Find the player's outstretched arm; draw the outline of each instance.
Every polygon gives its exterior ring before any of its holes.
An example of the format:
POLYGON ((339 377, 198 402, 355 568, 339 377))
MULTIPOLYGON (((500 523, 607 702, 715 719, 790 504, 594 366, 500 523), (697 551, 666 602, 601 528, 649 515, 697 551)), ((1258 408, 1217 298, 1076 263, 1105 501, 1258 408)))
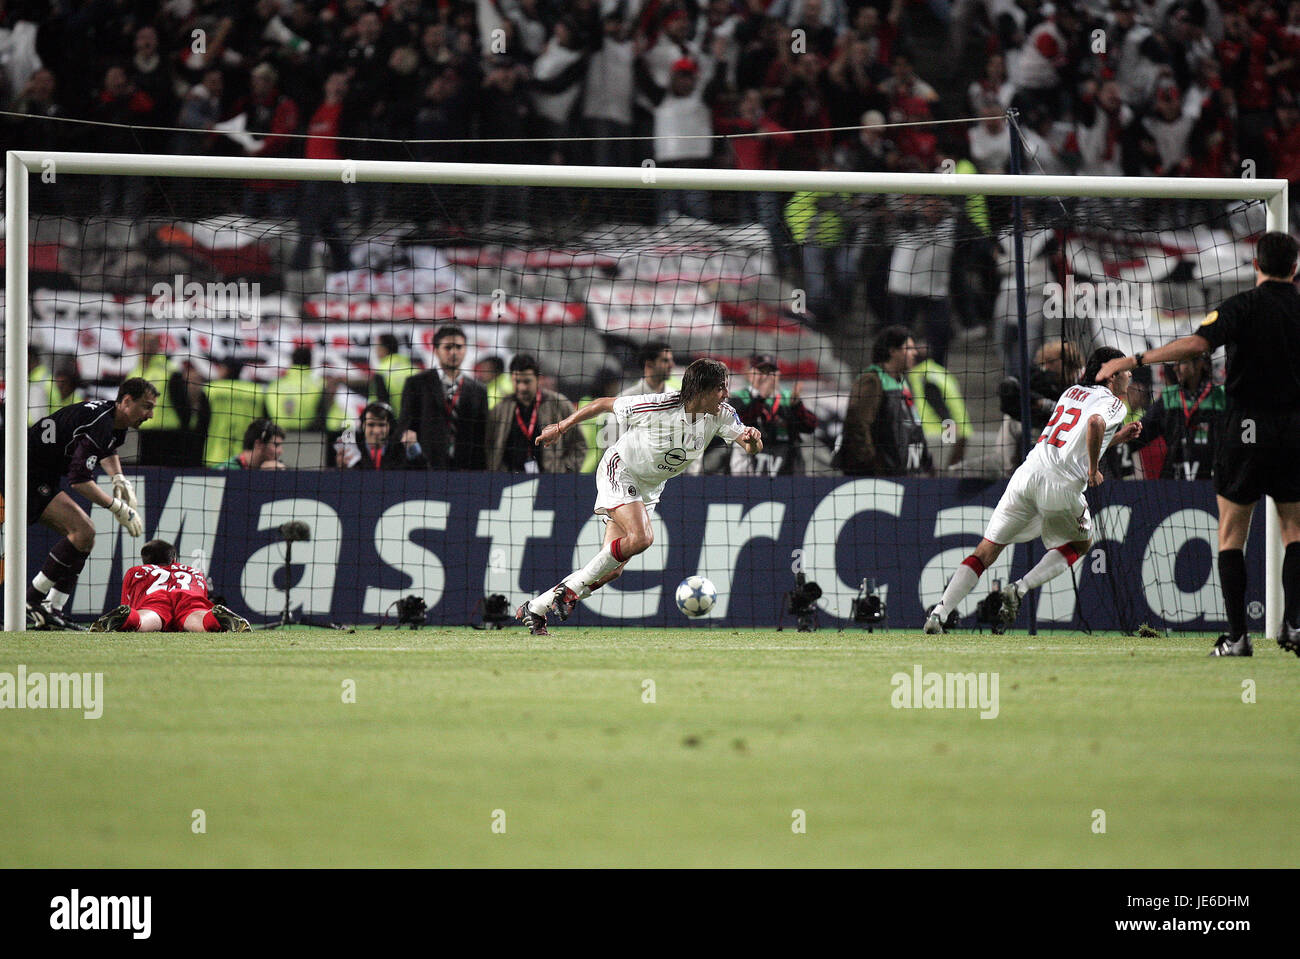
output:
POLYGON ((562 436, 579 423, 596 416, 612 412, 615 401, 615 397, 601 397, 583 406, 556 424, 551 424, 545 427, 535 441, 537 445, 548 446, 558 441, 562 436))
MULTIPOLYGON (((1206 338, 1198 334, 1192 334, 1138 355, 1142 356, 1142 365, 1147 366, 1187 359, 1209 351, 1212 345, 1206 338)), ((1103 382, 1118 373, 1136 369, 1138 365, 1137 356, 1127 356, 1108 361, 1102 365, 1097 375, 1096 382, 1103 382)))

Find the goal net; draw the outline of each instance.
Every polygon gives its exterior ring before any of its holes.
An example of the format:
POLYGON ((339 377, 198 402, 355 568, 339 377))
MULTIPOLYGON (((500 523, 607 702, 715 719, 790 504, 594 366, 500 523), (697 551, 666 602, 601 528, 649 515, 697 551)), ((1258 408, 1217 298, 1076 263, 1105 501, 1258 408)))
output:
MULTIPOLYGON (((144 374, 162 393, 154 419, 129 435, 121 457, 140 499, 146 536, 131 540, 105 509, 89 509, 96 543, 66 610, 84 621, 112 607, 145 539, 164 538, 209 574, 222 601, 259 625, 288 619, 332 623, 488 623, 584 563, 602 542, 602 520, 593 514, 597 467, 618 429, 597 419, 542 453, 526 439, 594 397, 675 389, 693 358, 716 357, 731 369, 731 404, 765 435, 766 451, 755 459, 716 442, 690 471, 663 487, 652 548, 579 608, 578 625, 679 625, 673 590, 689 574, 709 577, 720 595, 707 624, 795 626, 801 598, 826 626, 914 628, 977 540, 1021 452, 1020 395, 1027 379, 1033 439, 1095 346, 1140 350, 1188 333, 1226 297, 1253 284, 1252 244, 1281 215, 1274 181, 1175 184, 1075 178, 741 172, 11 154, 8 185, 7 386, 28 379, 23 427, 80 398, 114 398, 124 378, 144 374), (1027 376, 1022 368, 1011 193, 1023 193, 1027 376), (908 370, 888 347, 893 327, 903 327, 923 350, 908 370), (915 414, 915 429, 901 434, 897 413, 915 414)), ((1221 355, 1182 389, 1175 369, 1151 369, 1126 396, 1134 417, 1205 395, 1180 434, 1106 457, 1107 484, 1089 493, 1096 538, 1092 552, 1033 601, 1037 627, 1217 629, 1224 618, 1215 567, 1213 490, 1201 454, 1223 369, 1221 355)), ((958 611, 963 625, 978 625, 978 602, 1036 558, 1025 546, 1009 549, 958 611)), ((6 526, 6 550, 35 574, 56 537, 47 529, 6 526)), ((6 476, 26 475, 25 429, 15 429, 13 389, 7 390, 6 476)), ((1262 530, 1250 539, 1252 617, 1263 623, 1266 582, 1262 530)), ((19 615, 23 576, 6 585, 6 615, 19 615)))

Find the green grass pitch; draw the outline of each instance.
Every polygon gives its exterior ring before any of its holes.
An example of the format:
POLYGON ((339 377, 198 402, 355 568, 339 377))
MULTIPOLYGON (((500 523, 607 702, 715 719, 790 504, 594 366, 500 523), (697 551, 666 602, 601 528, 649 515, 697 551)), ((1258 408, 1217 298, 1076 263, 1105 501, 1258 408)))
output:
POLYGON ((10 867, 201 866, 1282 866, 1300 866, 1295 814, 1300 765, 1300 660, 1261 640, 1252 659, 1211 660, 1209 637, 1137 638, 1067 634, 925 636, 916 631, 799 633, 698 627, 664 630, 559 627, 550 638, 531 639, 518 628, 259 632, 249 635, 0 633, 0 672, 103 672, 103 716, 91 721, 75 710, 0 709, 0 864, 10 867), (998 716, 987 719, 971 708, 895 709, 893 676, 923 672, 998 673, 998 716))

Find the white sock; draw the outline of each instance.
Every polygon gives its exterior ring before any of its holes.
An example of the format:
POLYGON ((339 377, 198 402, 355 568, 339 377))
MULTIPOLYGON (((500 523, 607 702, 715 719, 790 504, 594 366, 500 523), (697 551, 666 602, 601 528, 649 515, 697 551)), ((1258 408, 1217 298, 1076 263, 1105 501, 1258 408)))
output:
POLYGON ((1067 570, 1071 564, 1064 554, 1058 549, 1051 549, 1045 555, 1033 568, 1014 584, 1022 596, 1029 590, 1040 586, 1067 570))
POLYGON ((60 612, 69 598, 69 594, 55 589, 50 589, 47 596, 47 604, 53 611, 60 612))
POLYGON ((31 582, 35 590, 48 595, 54 587, 54 582, 42 572, 38 572, 31 582))
POLYGON ((970 593, 978 581, 980 575, 963 561, 951 578, 946 588, 937 610, 941 616, 948 611, 955 609, 960 602, 970 593))
MULTIPOLYGON (((572 573, 562 583, 584 599, 583 591, 590 595, 588 586, 607 575, 621 565, 621 561, 615 558, 609 545, 605 545, 600 551, 586 566, 572 573)), ((529 603, 530 610, 536 615, 541 615, 550 609, 554 594, 554 589, 550 589, 533 598, 529 603)))

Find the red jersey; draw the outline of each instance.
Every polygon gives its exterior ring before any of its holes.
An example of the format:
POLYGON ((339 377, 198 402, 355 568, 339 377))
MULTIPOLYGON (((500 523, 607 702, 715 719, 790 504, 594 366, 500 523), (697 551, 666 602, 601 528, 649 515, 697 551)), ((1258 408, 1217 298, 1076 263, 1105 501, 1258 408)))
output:
POLYGON ((141 565, 128 570, 124 577, 121 603, 135 609, 158 606, 164 598, 170 603, 184 599, 189 602, 208 599, 209 585, 205 575, 199 570, 183 564, 173 564, 166 567, 154 565, 141 565))

